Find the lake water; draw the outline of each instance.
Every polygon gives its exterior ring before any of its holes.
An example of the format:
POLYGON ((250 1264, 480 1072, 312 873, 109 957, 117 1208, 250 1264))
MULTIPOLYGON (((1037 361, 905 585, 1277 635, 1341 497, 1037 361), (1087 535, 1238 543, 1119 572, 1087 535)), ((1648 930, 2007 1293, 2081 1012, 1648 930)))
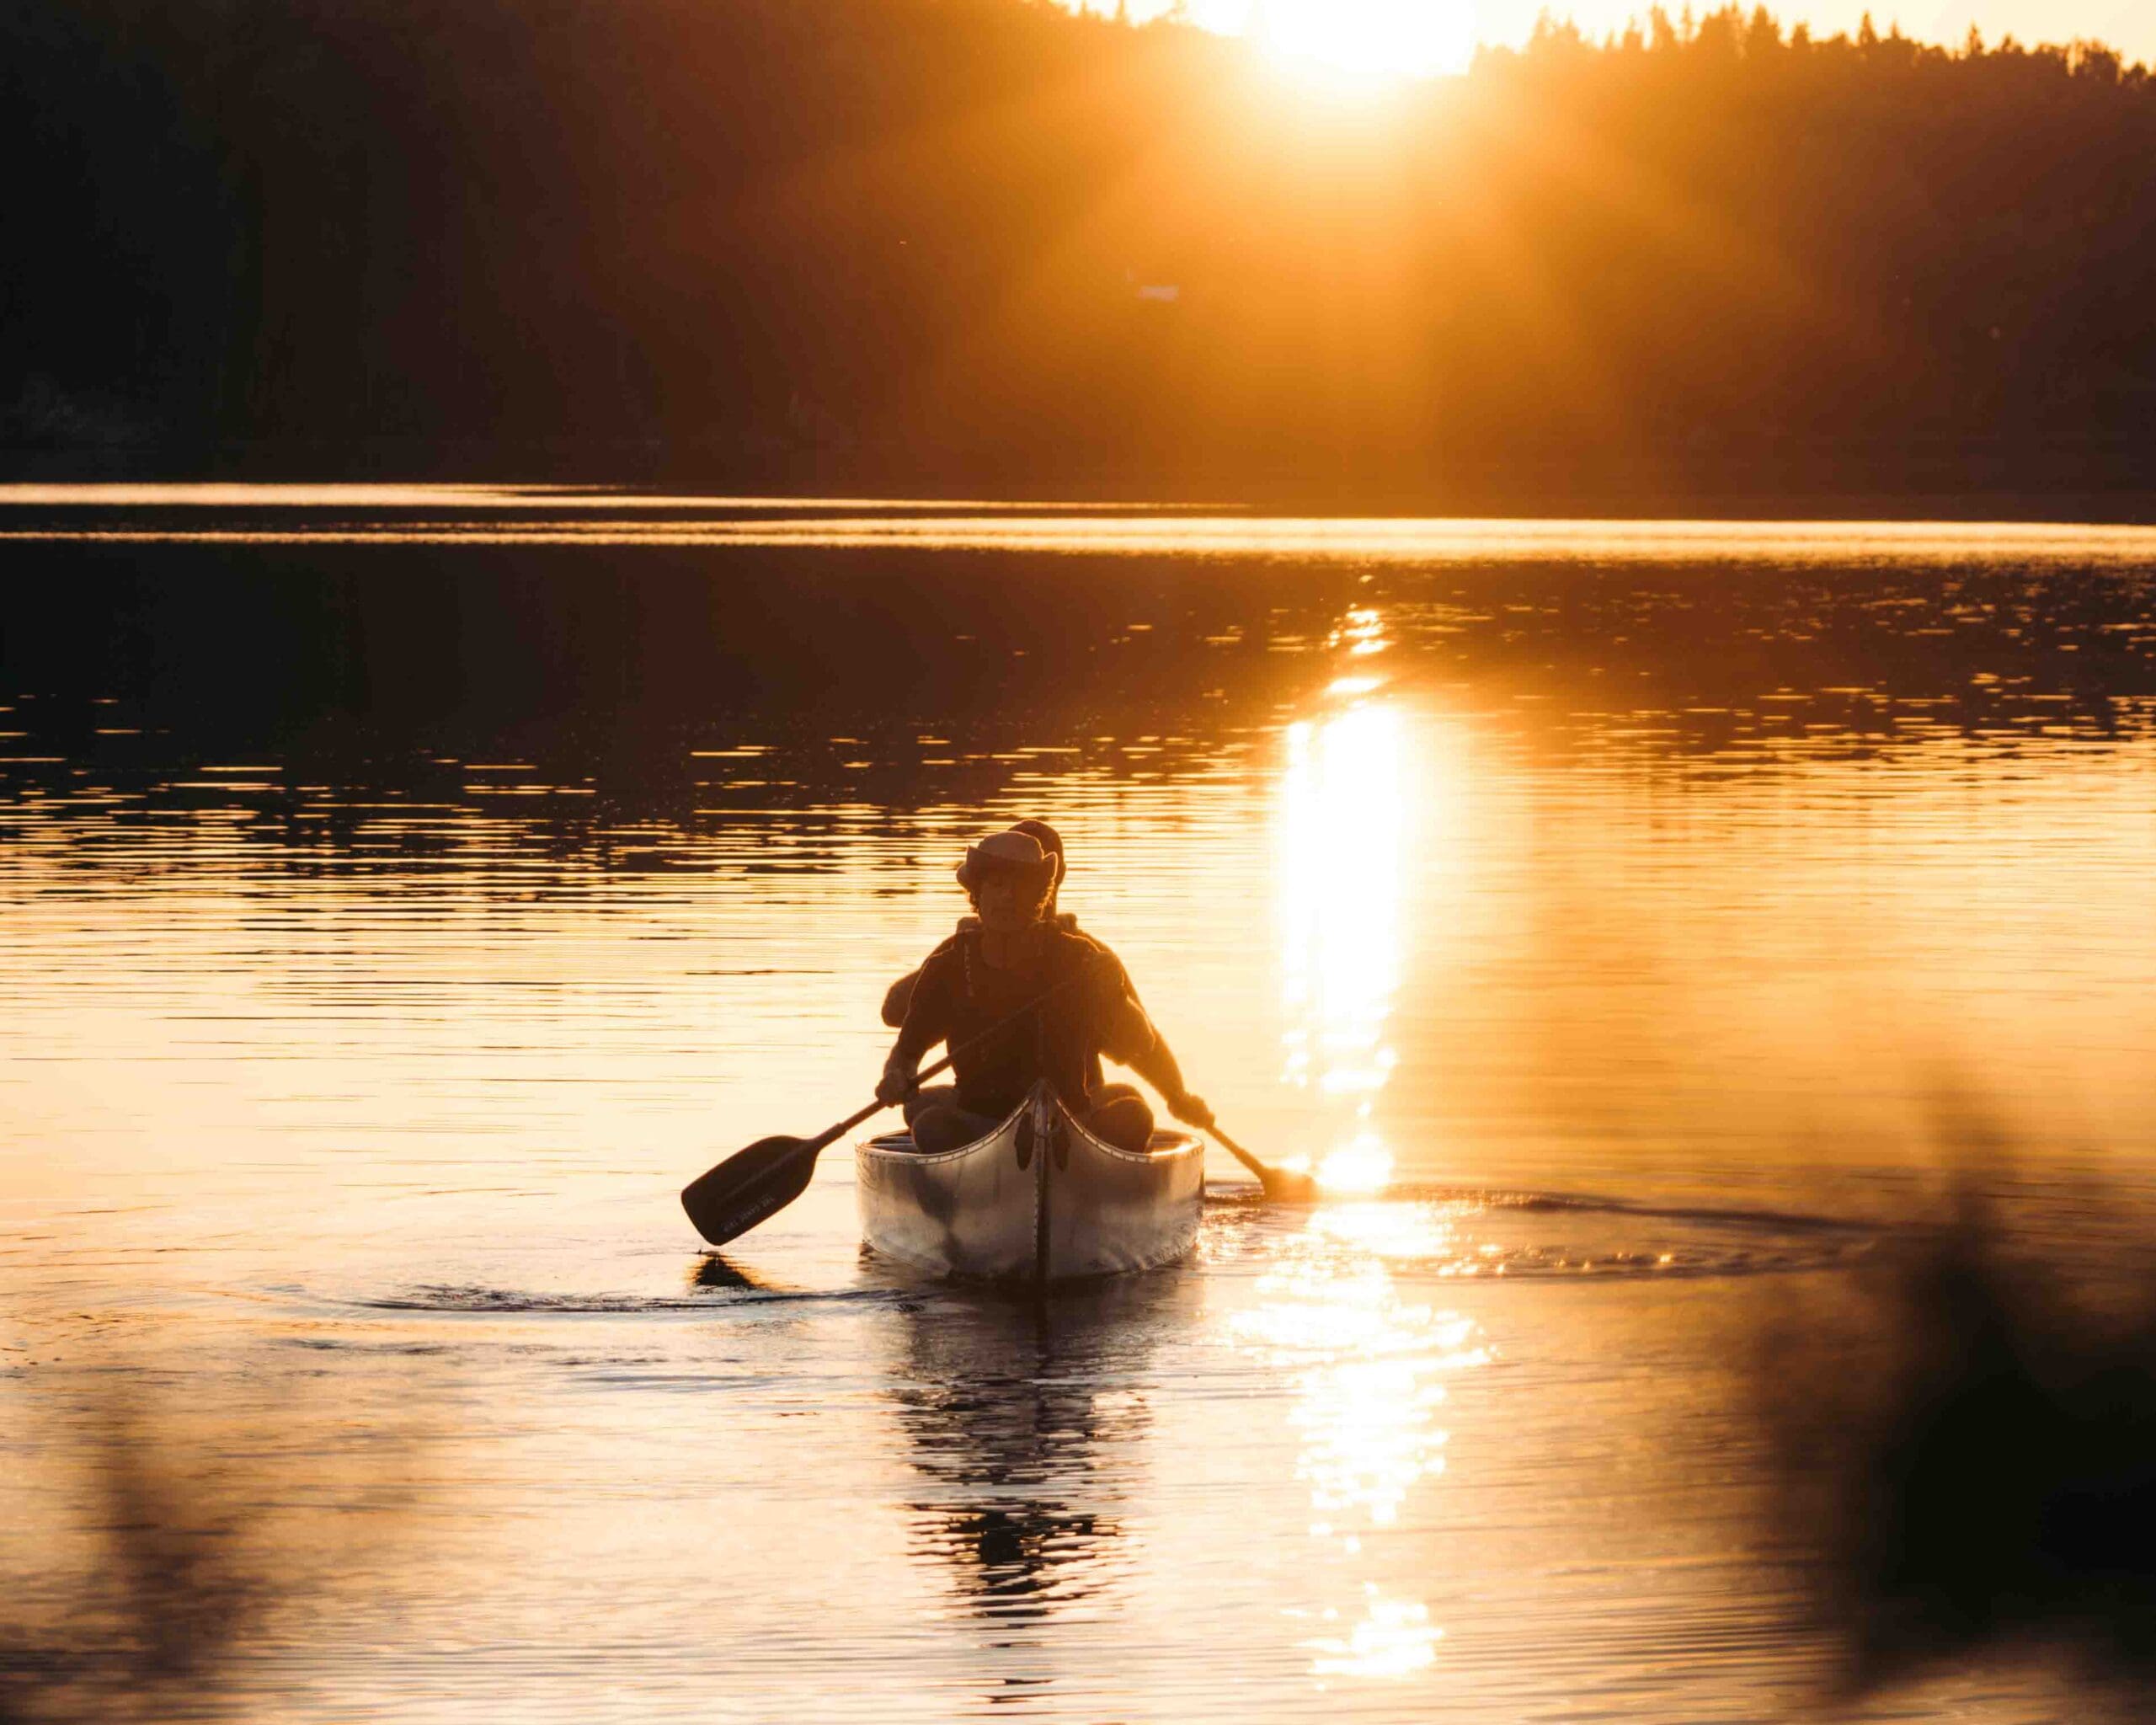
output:
MULTIPOLYGON (((1824 1308, 1956 1178, 1992 1191, 2017 1229, 2079 1261, 2134 1252, 2156 1183, 2156 531, 2068 527, 1271 521, 1235 514, 424 488, 0 488, 0 1121, 3 1631, 163 1684, 145 1716, 315 1719, 1760 1720, 1795 1715, 1828 1666, 1759 1504, 1771 1476, 1754 1404, 1762 1334, 1824 1308), (1065 906, 1119 951, 1194 1085, 1246 1145, 1322 1167, 1331 1194, 1315 1212, 1269 1210, 1219 1151, 1198 1252, 1181 1268, 1042 1303, 922 1283, 862 1256, 843 1144, 804 1199, 714 1258, 675 1201, 689 1176, 764 1133, 814 1133, 867 1100, 888 1041, 877 1003, 965 908, 949 873, 969 837, 1026 814, 1055 821, 1070 846, 1065 906), (159 1664, 153 1612, 95 1618, 147 1491, 200 1547, 181 1592, 242 1602, 200 1636, 216 1659, 159 1664)), ((1969 1666, 1860 1714, 2042 1720, 2068 1704, 2044 1672, 1969 1666)))

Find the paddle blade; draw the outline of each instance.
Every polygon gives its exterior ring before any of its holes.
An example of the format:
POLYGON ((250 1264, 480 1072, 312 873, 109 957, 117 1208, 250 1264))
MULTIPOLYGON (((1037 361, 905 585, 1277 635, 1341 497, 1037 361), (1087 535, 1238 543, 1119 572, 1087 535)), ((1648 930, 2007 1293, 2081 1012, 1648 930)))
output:
POLYGON ((1313 1204, 1319 1201, 1320 1189, 1315 1178, 1308 1172, 1266 1163, 1244 1147, 1209 1116, 1203 1126, 1241 1165, 1259 1179, 1263 1195, 1268 1202, 1313 1204))
POLYGON ((776 1135, 760 1140, 714 1166, 682 1190, 681 1201, 688 1217, 707 1242, 718 1247, 739 1236, 798 1198, 809 1183, 823 1141, 776 1135))
POLYGON ((1299 1204, 1315 1204, 1320 1200, 1321 1192, 1315 1178, 1309 1174, 1283 1168, 1267 1167, 1259 1176, 1263 1196, 1268 1202, 1299 1204))

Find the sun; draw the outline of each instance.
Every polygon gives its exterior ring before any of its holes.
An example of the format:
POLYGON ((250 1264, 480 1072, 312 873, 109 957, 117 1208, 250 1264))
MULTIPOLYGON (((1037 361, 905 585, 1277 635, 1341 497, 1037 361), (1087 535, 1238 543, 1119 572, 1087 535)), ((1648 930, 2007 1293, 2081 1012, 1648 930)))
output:
POLYGON ((1193 23, 1225 33, 1244 35, 1274 60, 1296 70, 1358 81, 1385 82, 1457 74, 1467 70, 1476 44, 1475 0, 1196 0, 1187 13, 1193 23))

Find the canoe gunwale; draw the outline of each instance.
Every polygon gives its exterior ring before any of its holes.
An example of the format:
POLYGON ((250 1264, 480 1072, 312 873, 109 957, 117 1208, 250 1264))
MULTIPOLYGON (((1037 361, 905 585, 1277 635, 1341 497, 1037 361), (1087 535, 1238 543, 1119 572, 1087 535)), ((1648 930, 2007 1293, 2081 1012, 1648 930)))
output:
MULTIPOLYGON (((995 1127, 978 1139, 942 1152, 925 1152, 911 1146, 910 1129, 876 1135, 855 1151, 902 1159, 915 1165, 932 1166, 969 1156, 989 1148, 1011 1130, 1015 1123, 1035 1105, 1029 1097, 995 1127)), ((1196 1135, 1171 1129, 1156 1129, 1153 1137, 1171 1141, 1152 1144, 1143 1152, 1127 1151, 1092 1134, 1057 1099, 1065 1128, 1084 1138, 1090 1148, 1107 1157, 1140 1167, 1187 1154, 1198 1141, 1196 1135)))
POLYGON ((1198 1141, 1194 1135, 1168 1129, 1156 1129, 1154 1136, 1171 1140, 1166 1143, 1151 1145, 1143 1152, 1127 1151, 1093 1135, 1066 1114, 1066 1124, 1085 1138, 1090 1147, 1107 1157, 1139 1166, 1148 1166, 1187 1154, 1198 1141))
POLYGON ((960 1160, 993 1147, 1033 1105, 1029 1097, 983 1136, 942 1152, 923 1152, 913 1147, 910 1127, 895 1133, 880 1134, 857 1149, 857 1156, 864 1151, 878 1156, 901 1158, 911 1165, 933 1166, 960 1160), (895 1140, 906 1140, 903 1149, 895 1140))

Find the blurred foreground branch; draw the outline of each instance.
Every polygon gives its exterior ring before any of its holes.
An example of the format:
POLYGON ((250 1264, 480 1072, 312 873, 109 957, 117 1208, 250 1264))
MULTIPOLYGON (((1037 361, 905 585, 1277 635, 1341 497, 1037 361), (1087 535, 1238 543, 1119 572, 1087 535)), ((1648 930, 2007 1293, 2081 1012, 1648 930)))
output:
POLYGON ((1860 1284, 1854 1306, 1785 1320, 1763 1352, 1760 1381, 1777 1450, 1770 1522, 1797 1564, 1812 1626, 1828 1632, 1840 1657, 1837 1690, 1847 1701, 1969 1657, 2068 1655, 2097 1690, 2145 1700, 2156 1683, 2156 1274, 2015 1242, 1993 1209, 1966 1195, 1949 1226, 1923 1236, 1860 1284))
POLYGON ((382 1539, 398 1534, 408 1517, 414 1434, 395 1433, 355 1468, 310 1430, 303 1406, 264 1445, 258 1422, 229 1418, 203 1422, 200 1406, 155 1399, 136 1388, 99 1387, 67 1412, 54 1458, 79 1482, 77 1502, 40 1481, 35 1514, 11 1517, 7 1599, 0 1606, 0 1725, 46 1725, 60 1721, 157 1721, 230 1718, 243 1710, 239 1668, 281 1650, 280 1623, 302 1608, 318 1608, 382 1539))

